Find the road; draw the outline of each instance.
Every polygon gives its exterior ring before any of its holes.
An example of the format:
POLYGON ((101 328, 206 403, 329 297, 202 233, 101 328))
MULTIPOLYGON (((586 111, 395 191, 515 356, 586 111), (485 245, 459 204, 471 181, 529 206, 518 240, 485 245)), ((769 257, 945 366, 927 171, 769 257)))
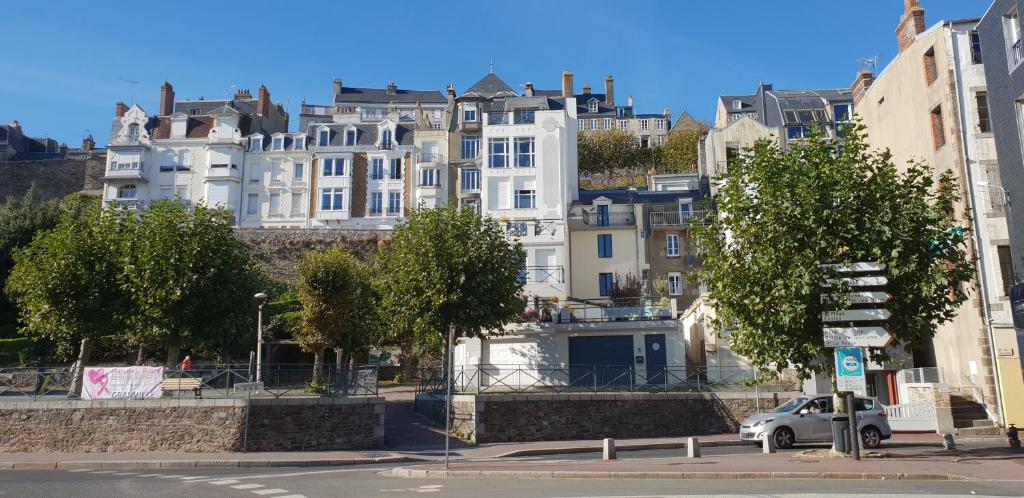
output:
POLYGON ((525 498, 613 497, 730 496, 767 496, 832 495, 837 496, 872 495, 876 498, 904 496, 1021 496, 1021 482, 999 481, 976 482, 801 480, 732 481, 724 480, 642 480, 570 479, 563 480, 407 479, 383 475, 391 466, 374 465, 342 468, 211 469, 118 472, 112 471, 0 471, 0 497, 69 497, 94 498, 147 496, 152 497, 179 497, 184 496, 238 498, 392 497, 431 495, 450 497, 525 498))

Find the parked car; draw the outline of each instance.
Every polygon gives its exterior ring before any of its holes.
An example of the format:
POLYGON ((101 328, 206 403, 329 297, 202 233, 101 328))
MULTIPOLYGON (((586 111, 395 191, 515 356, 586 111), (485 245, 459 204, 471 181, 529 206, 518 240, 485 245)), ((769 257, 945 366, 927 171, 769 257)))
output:
MULTIPOLYGON (((831 396, 801 396, 791 400, 771 411, 751 416, 743 421, 740 428, 740 436, 742 440, 760 443, 765 434, 769 434, 777 448, 789 448, 798 443, 824 442, 832 441, 832 423, 833 409, 831 396)), ((863 448, 876 448, 885 440, 891 438, 891 431, 884 408, 877 398, 869 397, 856 397, 858 427, 863 448)))

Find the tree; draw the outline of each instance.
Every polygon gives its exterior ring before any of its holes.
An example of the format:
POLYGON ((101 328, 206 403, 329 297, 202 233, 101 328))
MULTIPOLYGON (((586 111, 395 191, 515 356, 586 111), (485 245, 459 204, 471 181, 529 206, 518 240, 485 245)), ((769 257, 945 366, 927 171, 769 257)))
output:
MULTIPOLYGON (((943 172, 937 181, 928 165, 910 163, 901 174, 886 151, 872 151, 865 144, 862 125, 849 127, 840 143, 817 136, 783 151, 769 141, 760 141, 738 158, 719 189, 715 202, 721 215, 714 223, 695 229, 704 264, 697 278, 708 285, 716 310, 715 329, 731 328, 730 346, 762 370, 780 370, 792 365, 804 376, 813 371, 831 372, 833 364, 823 343, 820 312, 844 308, 844 303, 821 303, 822 284, 836 273, 819 265, 872 261, 887 264, 888 290, 895 296, 888 306, 893 314, 887 326, 897 342, 910 351, 923 347, 934 334, 938 324, 951 320, 967 297, 967 285, 973 274, 973 262, 968 258, 964 238, 951 229, 960 223, 952 209, 958 199, 956 180, 951 172, 943 172)), ((885 359, 884 351, 871 351, 875 360, 885 359)))
POLYGON ((640 298, 643 298, 645 283, 634 273, 628 273, 624 276, 615 273, 609 296, 613 302, 618 305, 631 306, 640 306, 640 298))
POLYGON ((414 336, 412 343, 438 351, 450 325, 456 326, 456 336, 478 336, 488 330, 501 328, 519 316, 523 309, 523 283, 519 275, 525 263, 525 253, 520 243, 507 241, 497 222, 482 218, 472 210, 449 206, 433 209, 423 209, 412 212, 407 223, 397 228, 391 242, 376 257, 377 285, 383 315, 387 317, 390 329, 414 336))
MULTIPOLYGON (((60 217, 60 207, 57 201, 43 199, 33 184, 21 198, 9 197, 0 205, 0 291, 4 288, 6 279, 13 265, 12 255, 15 250, 28 245, 36 234, 56 226, 60 217)), ((0 293, 0 338, 12 336, 17 325, 17 311, 13 304, 0 293)))
POLYGON ((121 286, 122 273, 118 257, 124 241, 120 214, 103 210, 97 200, 73 195, 63 201, 61 219, 55 228, 39 233, 27 247, 13 252, 14 266, 6 284, 7 295, 17 304, 23 326, 20 332, 31 338, 44 338, 56 342, 56 358, 65 360, 71 357, 77 345, 79 353, 76 365, 78 370, 89 361, 92 340, 106 336, 120 335, 127 329, 132 304, 121 286))
POLYGON ((321 369, 324 362, 324 351, 329 348, 342 348, 347 354, 364 348, 374 341, 374 332, 379 323, 369 270, 350 253, 340 248, 334 248, 323 251, 308 252, 299 266, 299 279, 296 289, 302 306, 300 326, 293 332, 303 351, 311 352, 315 355, 312 383, 319 383, 321 369))
POLYGON ((252 342, 253 338, 247 332, 255 329, 255 304, 252 297, 263 285, 257 259, 249 249, 234 236, 230 223, 226 221, 219 210, 197 205, 192 212, 179 202, 168 200, 154 203, 135 218, 128 218, 123 224, 130 234, 120 255, 120 265, 124 273, 124 287, 132 298, 136 313, 133 323, 134 339, 138 344, 167 348, 166 366, 172 367, 177 363, 180 348, 184 346, 210 351, 224 357, 252 342))
POLYGON ((669 133, 664 148, 664 161, 658 173, 680 173, 696 171, 699 159, 699 142, 709 133, 709 125, 705 122, 691 119, 682 122, 669 133))

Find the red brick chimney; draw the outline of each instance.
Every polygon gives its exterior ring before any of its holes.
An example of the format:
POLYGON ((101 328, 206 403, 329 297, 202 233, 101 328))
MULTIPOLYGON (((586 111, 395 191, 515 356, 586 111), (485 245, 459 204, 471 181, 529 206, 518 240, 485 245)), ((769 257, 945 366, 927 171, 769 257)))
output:
POLYGON ((124 116, 130 108, 124 103, 119 101, 115 104, 116 110, 115 116, 119 118, 124 116))
POLYGON ((611 106, 614 106, 614 80, 612 75, 608 75, 605 80, 605 94, 606 96, 605 103, 611 106))
POLYGON ((905 9, 896 32, 899 50, 901 53, 908 47, 914 43, 916 36, 922 33, 926 30, 925 17, 925 11, 920 5, 918 0, 904 0, 905 9))
POLYGON ((262 83, 258 91, 257 112, 260 116, 270 116, 271 107, 270 94, 267 88, 262 83))
POLYGON ((165 81, 161 88, 159 115, 166 116, 173 114, 175 94, 172 85, 168 82, 165 81))
POLYGON ((563 72, 562 91, 562 97, 567 98, 574 97, 573 75, 572 71, 567 69, 563 72))
POLYGON ((853 94, 853 102, 855 106, 859 104, 867 90, 869 89, 873 82, 874 78, 873 72, 864 70, 858 73, 855 80, 851 86, 851 90, 853 94))
POLYGON ((585 94, 591 94, 592 92, 592 88, 588 85, 590 84, 584 84, 584 85, 582 88, 582 93, 585 94))

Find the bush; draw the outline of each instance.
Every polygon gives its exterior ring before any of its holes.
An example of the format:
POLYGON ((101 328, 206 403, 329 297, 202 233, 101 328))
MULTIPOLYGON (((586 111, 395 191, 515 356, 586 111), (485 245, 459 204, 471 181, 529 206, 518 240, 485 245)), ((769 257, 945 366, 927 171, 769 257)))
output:
POLYGON ((0 339, 0 365, 5 364, 10 364, 19 362, 23 352, 27 351, 31 345, 30 340, 24 337, 18 337, 20 338, 0 339))

